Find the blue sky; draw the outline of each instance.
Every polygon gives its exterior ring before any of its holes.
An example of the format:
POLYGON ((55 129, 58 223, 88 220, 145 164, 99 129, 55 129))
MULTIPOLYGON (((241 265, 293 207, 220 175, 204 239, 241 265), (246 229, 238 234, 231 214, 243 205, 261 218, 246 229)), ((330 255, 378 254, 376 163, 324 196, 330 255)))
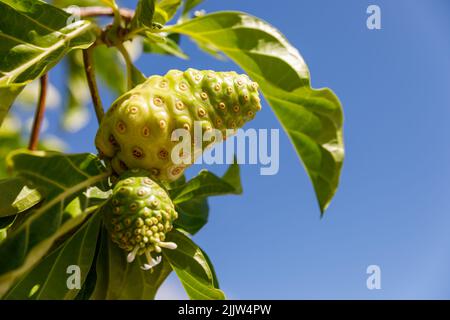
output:
MULTIPOLYGON (((276 176, 260 176, 258 166, 241 166, 244 196, 230 196, 210 199, 210 221, 194 240, 208 253, 215 266, 222 288, 231 299, 291 299, 320 298, 331 299, 450 298, 450 145, 447 140, 450 135, 450 89, 450 2, 443 0, 391 1, 333 0, 227 1, 208 0, 200 7, 209 12, 220 10, 241 10, 262 18, 280 29, 299 50, 309 66, 314 87, 331 87, 340 98, 344 107, 346 154, 340 187, 325 216, 321 219, 311 184, 285 134, 280 132, 280 170, 276 176), (382 13, 382 29, 374 31, 366 29, 366 8, 371 4, 379 5, 382 13), (366 289, 366 267, 373 264, 381 267, 381 290, 366 289)), ((148 75, 165 73, 168 69, 194 67, 199 69, 240 70, 233 63, 218 61, 202 53, 186 39, 182 39, 185 50, 190 56, 190 61, 151 55, 141 57, 136 64, 148 75)), ((97 125, 93 122, 78 134, 62 134, 70 144, 72 152, 95 151, 92 142, 97 125)), ((251 126, 258 128, 280 128, 271 108, 265 103, 251 126)), ((181 284, 172 276, 163 289, 162 296, 183 297, 181 284)), ((52 75, 52 82, 61 87, 63 71, 58 68, 52 75)), ((49 132, 59 134, 55 121, 50 121, 49 132)), ((211 170, 220 173, 225 170, 225 166, 209 166, 211 170)), ((49 120, 58 117, 58 111, 50 111, 49 120)), ((105 93, 104 100, 109 103, 114 97, 105 93)), ((191 174, 200 168, 194 167, 191 174)))

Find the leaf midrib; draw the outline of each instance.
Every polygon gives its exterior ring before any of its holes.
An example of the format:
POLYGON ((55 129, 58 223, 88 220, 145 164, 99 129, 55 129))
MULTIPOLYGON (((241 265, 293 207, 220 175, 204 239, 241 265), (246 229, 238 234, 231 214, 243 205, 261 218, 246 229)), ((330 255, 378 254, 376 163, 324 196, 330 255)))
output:
POLYGON ((90 28, 94 25, 88 21, 84 21, 84 25, 81 26, 72 32, 71 33, 67 33, 65 37, 46 49, 44 52, 27 61, 27 62, 9 72, 4 73, 4 76, 0 78, 0 82, 5 81, 7 85, 11 82, 7 80, 11 80, 15 74, 16 78, 24 71, 41 60, 48 56, 53 52, 67 44, 68 45, 72 39, 83 33, 85 30, 90 28))
POLYGON ((94 176, 86 180, 67 189, 37 210, 22 226, 18 228, 16 232, 18 232, 26 226, 31 224, 35 220, 39 218, 42 214, 57 203, 62 201, 72 194, 83 189, 88 187, 96 183, 101 181, 106 178, 110 175, 110 171, 108 171, 101 174, 94 176))

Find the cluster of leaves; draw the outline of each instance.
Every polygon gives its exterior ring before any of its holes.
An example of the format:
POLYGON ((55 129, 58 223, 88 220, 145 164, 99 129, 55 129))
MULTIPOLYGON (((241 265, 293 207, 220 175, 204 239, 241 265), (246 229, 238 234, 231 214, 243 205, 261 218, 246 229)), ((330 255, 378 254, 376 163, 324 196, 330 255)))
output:
MULTIPOLYGON (((82 0, 76 1, 54 0, 54 6, 38 0, 0 0, 2 17, 0 24, 0 126, 7 115, 16 97, 30 82, 46 73, 58 63, 64 61, 67 72, 66 112, 62 121, 68 128, 86 111, 88 90, 80 50, 93 49, 95 70, 110 89, 119 94, 143 81, 146 77, 133 64, 127 45, 131 39, 146 53, 166 54, 186 59, 186 55, 179 46, 181 37, 188 37, 207 53, 216 56, 221 53, 233 60, 259 84, 262 92, 286 131, 299 155, 314 186, 321 211, 325 210, 336 190, 343 160, 342 109, 337 97, 328 89, 311 89, 308 68, 297 50, 271 25, 253 16, 239 12, 221 12, 191 16, 191 12, 202 0, 139 0, 133 16, 122 16, 114 0, 82 0), (83 6, 104 5, 110 8, 115 21, 103 28, 95 16, 72 20, 69 13, 61 9, 72 4, 83 6), (123 56, 127 72, 125 77, 119 55, 123 56), (171 25, 167 24, 178 14, 179 19, 171 25)), ((111 189, 110 170, 93 154, 65 154, 53 152, 17 150, 7 156, 7 167, 12 176, 0 182, 0 297, 12 299, 151 299, 172 270, 177 274, 191 299, 224 299, 209 257, 189 238, 206 224, 209 211, 207 197, 217 195, 242 193, 238 165, 231 165, 223 178, 204 170, 188 182, 183 178, 166 186, 179 214, 175 229, 167 239, 178 244, 177 250, 163 251, 164 259, 152 272, 141 271, 139 259, 131 264, 126 262, 125 253, 110 241, 102 222, 103 211, 107 210, 111 189), (70 290, 67 285, 67 268, 70 264, 81 267, 81 290, 70 290)), ((0 154, 3 144, 16 149, 17 143, 0 136, 0 154)))

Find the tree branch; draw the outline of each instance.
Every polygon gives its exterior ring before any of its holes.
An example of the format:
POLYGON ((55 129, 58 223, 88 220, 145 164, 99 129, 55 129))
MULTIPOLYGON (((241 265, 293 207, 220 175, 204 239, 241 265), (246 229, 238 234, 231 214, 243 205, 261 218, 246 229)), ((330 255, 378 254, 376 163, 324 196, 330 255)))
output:
POLYGON ((37 149, 39 138, 39 134, 41 129, 42 123, 44 116, 47 91, 48 83, 48 75, 47 73, 40 77, 40 92, 39 96, 33 124, 30 138, 29 142, 28 149, 33 151, 37 149))
MULTIPOLYGON (((80 7, 80 18, 94 17, 99 16, 114 16, 114 11, 112 8, 106 7, 98 7, 95 6, 91 7, 80 7)), ((131 20, 134 15, 134 11, 130 9, 122 8, 120 8, 119 11, 121 17, 126 20, 131 20)))
POLYGON ((89 88, 94 108, 98 122, 99 124, 103 117, 104 111, 100 97, 98 88, 95 76, 94 68, 92 60, 92 48, 88 48, 83 50, 83 57, 84 67, 89 88))

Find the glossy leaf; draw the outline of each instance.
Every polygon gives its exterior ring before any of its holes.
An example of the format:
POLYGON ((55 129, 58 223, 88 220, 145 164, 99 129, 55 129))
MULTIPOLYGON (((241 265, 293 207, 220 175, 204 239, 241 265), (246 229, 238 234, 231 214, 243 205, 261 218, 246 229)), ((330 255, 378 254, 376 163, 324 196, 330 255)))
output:
POLYGON ((225 299, 225 295, 217 286, 217 280, 210 263, 209 258, 206 258, 201 249, 188 237, 184 234, 176 230, 174 230, 168 234, 167 240, 174 242, 178 245, 177 250, 171 250, 163 249, 164 260, 166 258, 176 273, 189 297, 196 300, 221 300, 225 299))
POLYGON ((209 214, 209 207, 208 202, 206 198, 193 198, 193 199, 176 205, 176 210, 178 213, 178 219, 173 222, 175 226, 184 230, 193 235, 196 233, 207 223, 209 214))
POLYGON ((16 178, 6 179, 0 180, 0 217, 3 217, 17 214, 22 212, 32 207, 38 203, 42 200, 42 196, 39 191, 24 179, 20 177, 14 177, 16 178))
POLYGON ((240 178, 240 174, 239 165, 235 164, 232 164, 222 178, 221 178, 206 170, 202 170, 197 176, 182 185, 170 190, 171 198, 176 205, 192 199, 218 195, 233 194, 242 194, 242 188, 240 178))
MULTIPOLYGON (((24 85, 16 84, 4 85, 0 84, 0 128, 1 126, 3 121, 7 115, 9 111, 11 106, 16 98, 21 93, 25 86, 24 85)), ((1 75, 1 68, 0 70, 0 77, 1 75)))
POLYGON ((20 130, 21 128, 21 122, 10 114, 6 117, 3 123, 0 128, 0 179, 5 178, 9 176, 6 166, 6 160, 7 156, 11 151, 25 146, 22 139, 20 130))
POLYGON ((130 64, 130 71, 129 69, 131 80, 131 87, 130 89, 146 81, 147 79, 143 73, 133 64, 130 64))
POLYGON ((68 239, 39 263, 14 286, 3 298, 6 299, 18 299, 22 300, 29 299, 41 300, 56 299, 72 299, 77 296, 79 289, 74 288, 68 289, 68 282, 71 282, 70 276, 77 272, 67 268, 71 266, 79 266, 80 285, 83 285, 94 258, 95 248, 101 220, 99 212, 95 212, 91 218, 68 239))
POLYGON ((143 48, 145 53, 152 53, 166 55, 172 55, 182 59, 188 59, 188 57, 178 45, 176 42, 169 37, 166 37, 164 42, 155 42, 145 38, 143 48))
POLYGON ((32 6, 28 0, 1 0, 0 5, 2 16, 0 24, 0 125, 17 95, 27 83, 45 73, 51 68, 69 51, 76 48, 86 48, 94 42, 95 36, 93 30, 94 26, 90 21, 82 20, 68 24, 69 14, 62 10, 38 0, 32 2, 32 6))
POLYGON ((120 56, 118 52, 115 48, 109 48, 105 46, 97 46, 94 51, 94 64, 96 73, 99 75, 99 79, 112 91, 117 95, 123 94, 126 90, 126 84, 124 72, 125 68, 120 60, 120 56))
POLYGON ((152 27, 153 16, 155 12, 155 0, 139 0, 136 7, 135 13, 131 22, 133 28, 147 27, 150 28, 152 27))
POLYGON ((127 254, 110 240, 109 234, 103 228, 102 235, 102 241, 97 260, 97 281, 95 290, 91 298, 96 300, 101 299, 113 300, 122 299, 128 300, 131 299, 154 299, 157 290, 170 273, 172 269, 168 263, 163 260, 159 265, 150 270, 145 271, 140 268, 145 263, 145 257, 137 257, 132 263, 128 263, 126 258, 127 254))
POLYGON ((163 25, 172 19, 175 14, 180 6, 182 2, 182 0, 159 0, 156 4, 155 9, 155 13, 152 21, 160 24, 163 25))
POLYGON ((219 12, 202 16, 165 29, 169 32, 175 32, 187 35, 202 45, 210 45, 221 51, 233 60, 248 73, 251 78, 259 83, 261 90, 280 121, 282 126, 289 136, 297 152, 301 158, 314 187, 321 211, 325 210, 329 204, 337 188, 344 155, 343 137, 342 132, 343 115, 341 105, 338 99, 330 89, 315 90, 310 87, 310 76, 307 66, 297 50, 290 44, 280 32, 266 22, 247 14, 238 12, 219 12))
MULTIPOLYGON (((48 251, 56 240, 82 222, 86 216, 95 211, 99 206, 97 200, 92 206, 90 192, 93 186, 99 186, 103 190, 107 189, 107 179, 109 175, 97 157, 91 154, 81 154, 67 155, 54 152, 32 152, 19 150, 9 157, 8 162, 13 171, 19 176, 24 178, 38 188, 45 199, 43 203, 30 214, 27 219, 0 244, 0 256, 9 258, 0 262, 0 296, 6 292, 16 279, 33 267, 48 251)), ((95 192, 94 198, 98 197, 98 192, 95 192)))

